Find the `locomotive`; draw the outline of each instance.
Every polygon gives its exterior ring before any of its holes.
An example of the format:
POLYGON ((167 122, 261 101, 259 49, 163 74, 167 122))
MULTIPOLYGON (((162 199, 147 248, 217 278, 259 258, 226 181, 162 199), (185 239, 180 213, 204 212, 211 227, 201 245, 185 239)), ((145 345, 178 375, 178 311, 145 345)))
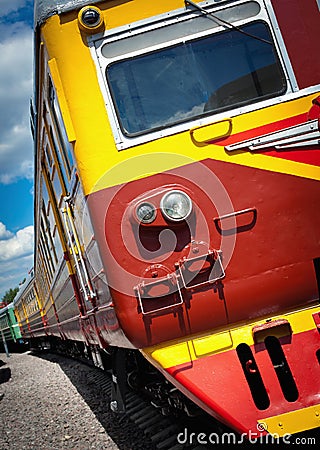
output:
POLYGON ((92 1, 35 0, 35 73, 31 123, 35 146, 35 247, 33 276, 13 302, 23 338, 37 345, 59 345, 88 354, 98 366, 109 367, 113 373, 114 390, 113 409, 121 411, 126 384, 147 391, 153 400, 191 414, 190 403, 210 414, 214 420, 245 436, 285 436, 320 427, 320 348, 319 343, 320 321, 319 295, 320 273, 320 172, 319 168, 320 60, 309 56, 318 54, 319 4, 316 0, 213 0, 198 2, 178 0, 120 0, 92 1))

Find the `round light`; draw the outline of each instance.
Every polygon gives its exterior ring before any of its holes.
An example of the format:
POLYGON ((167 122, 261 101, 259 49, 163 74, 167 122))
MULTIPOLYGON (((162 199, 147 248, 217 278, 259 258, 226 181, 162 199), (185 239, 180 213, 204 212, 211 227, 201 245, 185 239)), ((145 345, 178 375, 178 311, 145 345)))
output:
POLYGON ((103 21, 102 15, 100 10, 96 7, 92 6, 88 6, 81 9, 78 16, 79 23, 82 28, 82 29, 95 31, 96 30, 102 25, 103 21))
POLYGON ((95 27, 99 24, 101 19, 100 15, 98 11, 92 8, 89 8, 83 12, 82 15, 82 19, 83 23, 89 27, 95 27))
POLYGON ((136 209, 136 214, 139 221, 143 223, 150 223, 154 221, 156 217, 156 208, 150 203, 144 202, 139 205, 136 209))
POLYGON ((161 200, 160 206, 163 214, 165 217, 173 221, 181 221, 186 219, 190 214, 192 210, 192 202, 189 196, 185 193, 176 189, 165 194, 161 200))

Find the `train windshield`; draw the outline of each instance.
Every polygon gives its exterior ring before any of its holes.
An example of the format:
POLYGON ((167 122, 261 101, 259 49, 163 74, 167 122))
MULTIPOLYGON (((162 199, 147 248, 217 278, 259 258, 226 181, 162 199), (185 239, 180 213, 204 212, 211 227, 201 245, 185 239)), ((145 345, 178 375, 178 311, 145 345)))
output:
POLYGON ((199 117, 279 95, 286 91, 286 80, 276 53, 268 27, 262 22, 254 22, 237 29, 232 28, 220 33, 191 40, 187 40, 175 45, 112 63, 106 68, 106 75, 122 131, 127 135, 132 136, 168 127, 183 121, 188 121, 199 117))

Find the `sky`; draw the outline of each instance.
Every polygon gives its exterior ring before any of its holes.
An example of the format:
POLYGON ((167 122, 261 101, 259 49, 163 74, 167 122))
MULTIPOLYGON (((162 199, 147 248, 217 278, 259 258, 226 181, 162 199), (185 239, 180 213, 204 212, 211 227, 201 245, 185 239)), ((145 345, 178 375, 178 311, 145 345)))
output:
POLYGON ((33 266, 33 179, 34 157, 33 142, 30 127, 29 114, 30 100, 33 95, 33 0, 0 0, 0 151, 0 302, 7 290, 17 288, 33 266))

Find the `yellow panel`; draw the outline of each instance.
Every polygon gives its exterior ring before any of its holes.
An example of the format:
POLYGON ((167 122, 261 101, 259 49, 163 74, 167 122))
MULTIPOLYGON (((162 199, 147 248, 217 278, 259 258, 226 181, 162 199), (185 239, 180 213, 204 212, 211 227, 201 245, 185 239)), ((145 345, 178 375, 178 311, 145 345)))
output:
POLYGON ((231 332, 228 331, 216 334, 213 334, 209 336, 196 339, 189 342, 193 344, 194 353, 197 358, 207 355, 208 353, 212 354, 217 352, 227 350, 233 346, 232 336, 231 332))
MULTIPOLYGON (((266 319, 261 321, 253 323, 248 323, 238 327, 226 331, 222 330, 221 331, 213 330, 207 332, 206 335, 200 335, 186 341, 179 340, 146 348, 141 350, 147 359, 151 359, 163 368, 168 368, 191 362, 202 357, 234 349, 241 343, 245 343, 250 346, 254 345, 252 330, 254 326, 266 323, 266 319)), ((307 309, 301 311, 273 317, 272 320, 285 319, 289 321, 293 333, 301 333, 315 328, 315 324, 311 314, 320 310, 318 305, 313 308, 307 309)))
MULTIPOLYGON (((85 195, 103 188, 113 186, 146 176, 154 171, 158 173, 178 167, 189 162, 213 159, 256 168, 320 180, 320 168, 310 165, 250 152, 226 152, 223 146, 206 143, 211 133, 215 138, 221 133, 227 133, 228 118, 217 125, 215 120, 205 127, 195 129, 190 135, 190 130, 120 151, 116 147, 98 80, 96 68, 88 46, 83 44, 86 40, 86 35, 81 36, 76 13, 66 14, 62 23, 57 15, 52 17, 43 25, 42 31, 49 58, 56 62, 50 62, 50 67, 58 92, 59 99, 64 117, 67 122, 69 140, 76 139, 74 150, 77 160, 77 166, 83 185, 85 195), (72 121, 67 119, 69 110, 72 121), (192 136, 201 142, 196 143, 192 136), (222 131, 215 128, 222 126, 222 131)), ((283 102, 267 108, 232 118, 232 135, 248 130, 248 122, 251 128, 261 127, 271 121, 275 122, 309 111, 316 93, 293 101, 283 102)), ((152 14, 160 14, 172 8, 184 7, 184 1, 141 2, 124 2, 115 7, 108 8, 108 3, 100 3, 107 28, 123 25, 129 21, 137 20, 152 14)))
POLYGON ((282 437, 287 434, 291 434, 298 433, 303 431, 320 427, 320 404, 313 406, 283 414, 273 417, 258 420, 258 423, 266 430, 271 434, 277 436, 282 437))
POLYGON ((203 144, 217 139, 221 139, 222 137, 226 137, 230 135, 232 130, 232 119, 227 118, 222 120, 206 125, 194 128, 190 130, 191 139, 196 143, 203 144))
MULTIPOLYGON (((82 160, 86 162, 85 166, 87 170, 82 172, 83 179, 87 193, 94 192, 104 188, 124 183, 147 176, 156 169, 160 173, 192 162, 210 159, 287 174, 313 179, 320 180, 320 168, 298 162, 245 151, 241 152, 227 153, 222 146, 201 142, 197 147, 189 131, 186 131, 124 150, 119 151, 114 147, 113 137, 110 143, 110 137, 105 138, 108 143, 108 152, 93 154, 98 148, 106 148, 105 142, 98 142, 93 146, 88 142, 87 146, 82 146, 78 139, 77 154, 80 164, 82 160), (89 161, 88 158, 87 149, 89 144, 92 152, 89 161), (103 161, 107 153, 109 160, 103 161)), ((233 133, 245 131, 245 123, 250 123, 252 127, 259 126, 264 124, 261 110, 233 119, 233 133)), ((288 117, 288 109, 293 105, 283 104, 269 109, 267 113, 263 110, 264 121, 266 114, 270 114, 274 121, 281 120, 288 117)), ((202 129, 203 135, 198 138, 206 140, 205 133, 202 129)), ((308 108, 311 103, 311 98, 307 100, 308 108)), ((303 103, 304 99, 300 99, 298 103, 303 103)), ((92 136, 93 142, 98 136, 92 136)), ((206 131, 210 130, 209 124, 206 131)), ((96 128, 92 124, 92 129, 96 128)))
POLYGON ((48 62, 52 79, 55 86, 61 111, 63 118, 65 127, 69 142, 75 141, 76 137, 71 118, 68 106, 66 100, 64 92, 57 65, 55 59, 53 59, 48 62))

